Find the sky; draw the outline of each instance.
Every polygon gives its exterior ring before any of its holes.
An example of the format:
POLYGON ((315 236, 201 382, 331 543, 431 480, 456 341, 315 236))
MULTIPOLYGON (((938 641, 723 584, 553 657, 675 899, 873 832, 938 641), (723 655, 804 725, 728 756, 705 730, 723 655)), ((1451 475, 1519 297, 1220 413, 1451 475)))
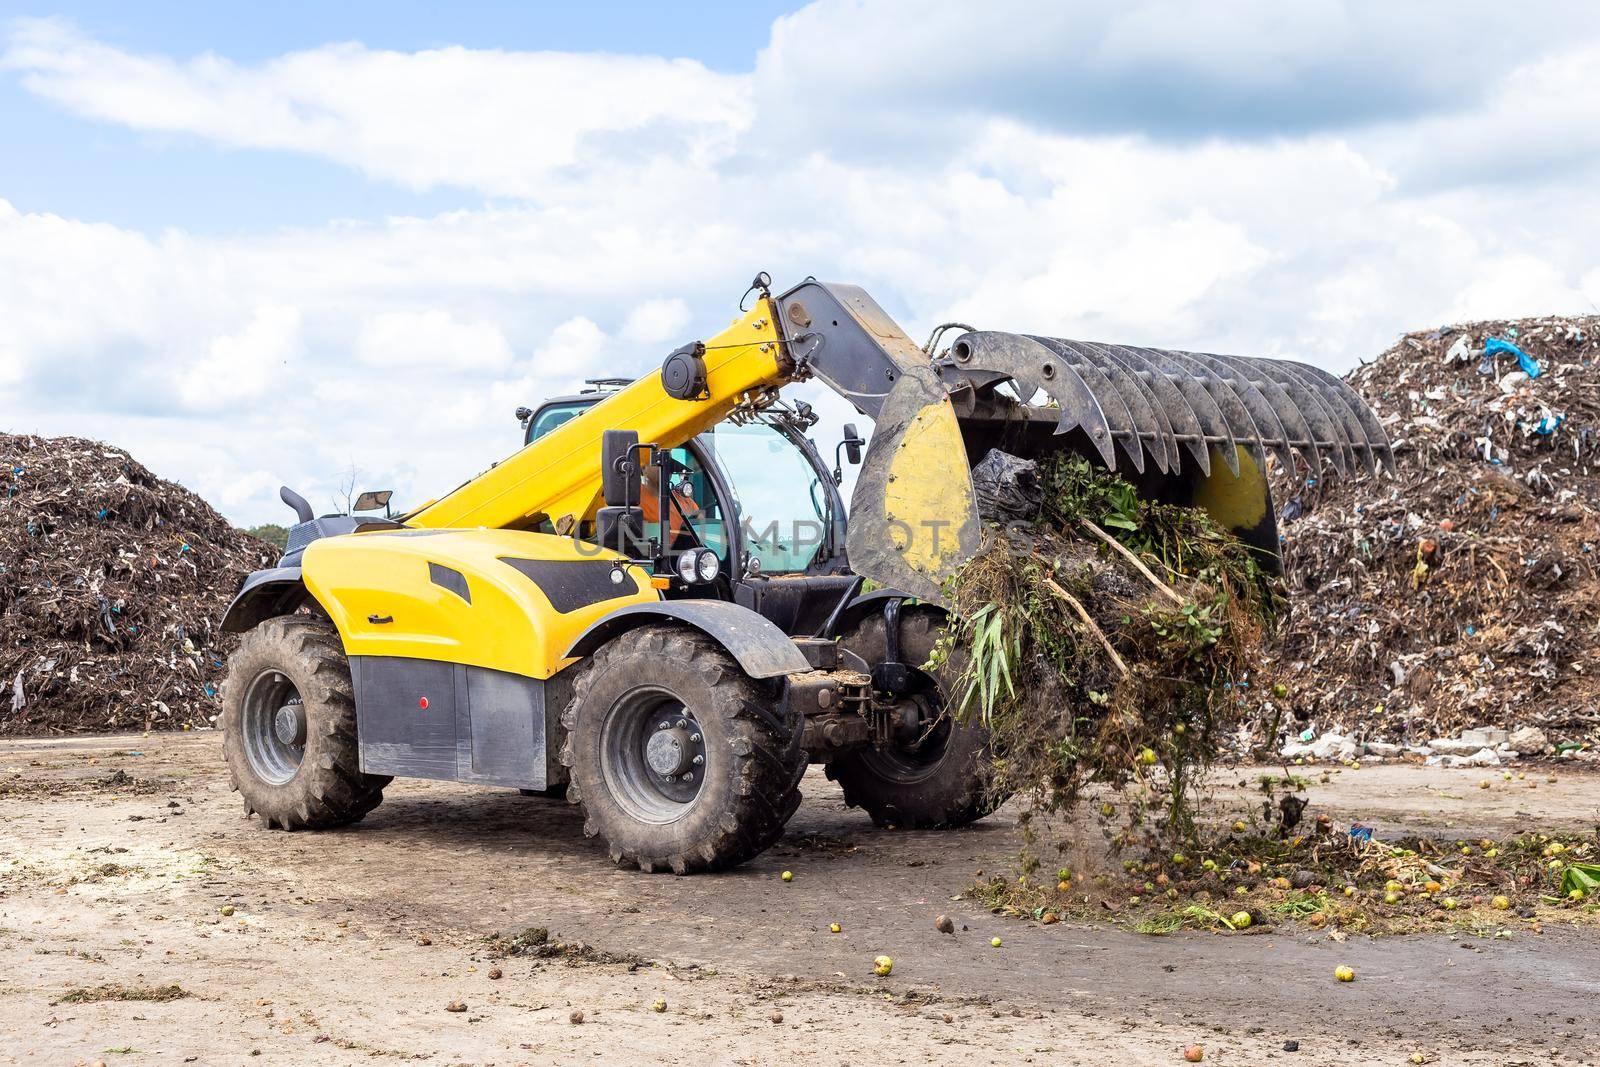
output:
MULTIPOLYGON (((1303 359, 1342 373, 1407 330, 1478 318, 1595 311, 1600 299, 1600 7, 1592 2, 1274 2, 829 0, 740 4, 46 3, 0 0, 0 430, 102 438, 200 493, 238 524, 285 520, 280 483, 329 508, 346 471, 410 504, 439 494, 517 447, 516 409, 597 376, 646 373, 672 348, 721 329, 757 270, 786 285, 809 275, 863 285, 918 341, 940 321, 1093 340, 1303 359)), ((807 388, 827 416, 817 435, 830 454, 844 406, 807 388)))

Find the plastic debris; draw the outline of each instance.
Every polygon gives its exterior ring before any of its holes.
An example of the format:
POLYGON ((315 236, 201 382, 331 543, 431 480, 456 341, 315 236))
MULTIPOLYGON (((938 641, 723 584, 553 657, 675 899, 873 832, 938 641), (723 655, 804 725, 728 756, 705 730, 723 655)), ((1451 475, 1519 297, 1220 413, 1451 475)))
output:
POLYGON ((1530 379, 1539 377, 1541 373, 1540 364, 1515 344, 1496 337, 1489 337, 1484 343, 1484 351, 1486 356, 1493 356, 1504 353, 1515 355, 1519 362, 1521 369, 1530 379))
MULTIPOLYGON (((1600 737, 1600 576, 1594 564, 1600 522, 1600 317, 1582 316, 1471 324, 1413 333, 1347 378, 1375 409, 1397 450, 1395 478, 1345 479, 1329 468, 1274 471, 1291 605, 1273 665, 1289 691, 1262 722, 1279 721, 1279 735, 1260 739, 1277 750, 1295 739, 1331 735, 1411 743, 1455 736, 1471 726, 1534 727, 1554 743, 1600 737), (1479 375, 1476 354, 1500 367, 1479 375)), ((1508 755, 1483 744, 1449 755, 1488 766, 1508 755)))

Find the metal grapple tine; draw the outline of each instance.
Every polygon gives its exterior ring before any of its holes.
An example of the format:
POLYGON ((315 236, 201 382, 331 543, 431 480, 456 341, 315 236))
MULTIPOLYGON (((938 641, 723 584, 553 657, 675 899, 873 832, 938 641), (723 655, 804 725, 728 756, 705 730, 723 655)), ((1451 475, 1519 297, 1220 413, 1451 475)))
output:
POLYGON ((1174 439, 1187 448, 1205 476, 1210 475, 1210 457, 1206 429, 1188 394, 1168 375, 1164 362, 1154 350, 1122 345, 1104 345, 1123 361, 1135 375, 1155 395, 1158 408, 1165 414, 1174 434, 1174 439))
POLYGON ((1357 415, 1341 392, 1331 387, 1313 373, 1311 368, 1290 361, 1272 360, 1275 365, 1297 374, 1308 386, 1316 391, 1342 428, 1350 445, 1353 461, 1361 466, 1368 475, 1376 475, 1376 457, 1375 452, 1357 415))
POLYGON ((1148 383, 1117 354, 1113 345, 1088 342, 1063 342, 1077 347, 1092 358, 1097 359, 1108 375, 1127 392, 1131 391, 1136 400, 1129 405, 1137 415, 1142 406, 1155 427, 1150 437, 1144 438, 1162 473, 1176 473, 1181 465, 1181 455, 1166 407, 1148 383))
POLYGON ((1285 427, 1275 404, 1250 378, 1225 357, 1203 353, 1186 353, 1228 383, 1249 411, 1260 433, 1263 448, 1276 452, 1287 470, 1294 470, 1293 448, 1289 432, 1285 427))
POLYGON ((1303 370, 1313 376, 1341 399, 1353 414, 1362 429, 1366 444, 1375 459, 1383 463, 1390 472, 1394 471, 1393 451, 1386 432, 1374 412, 1346 382, 1334 375, 1318 367, 1303 364, 1303 370))
MULTIPOLYGON (((1028 337, 1028 341, 1073 370, 1098 401, 1110 428, 1112 436, 1137 472, 1144 473, 1144 450, 1139 440, 1138 426, 1121 390, 1117 389, 1097 364, 1083 357, 1081 353, 1063 346, 1053 346, 1047 343, 1048 339, 1028 337)), ((1116 470, 1115 458, 1107 458, 1107 469, 1116 470)))
POLYGON ((1280 387, 1303 420, 1313 445, 1325 461, 1329 461, 1341 475, 1347 475, 1354 467, 1353 456, 1340 426, 1313 389, 1305 385, 1300 378, 1279 365, 1268 360, 1246 360, 1257 380, 1271 381, 1280 387))
POLYGON ((971 331, 958 338, 951 346, 950 355, 956 366, 965 372, 983 372, 1001 375, 1016 382, 1028 398, 1042 389, 1058 404, 1060 412, 1055 433, 1062 434, 1078 427, 1089 437, 1108 469, 1116 469, 1115 442, 1117 430, 1131 431, 1131 422, 1124 411, 1107 413, 1092 383, 1086 381, 1077 369, 1065 363, 1047 348, 1019 335, 988 331, 971 331))
POLYGON ((1303 374, 1298 364, 1287 361, 1265 359, 1260 361, 1263 372, 1277 379, 1300 402, 1313 428, 1319 433, 1327 433, 1339 473, 1348 477, 1359 464, 1347 426, 1344 413, 1321 388, 1319 383, 1303 374))
POLYGON ((1161 473, 1168 471, 1168 452, 1162 434, 1163 425, 1145 393, 1123 367, 1094 350, 1094 345, 1038 336, 1031 338, 1077 366, 1093 368, 1129 413, 1134 432, 1130 450, 1138 455, 1135 465, 1142 473, 1144 456, 1147 451, 1161 473))
MULTIPOLYGON (((1266 460, 1264 438, 1249 408, 1227 378, 1217 375, 1211 368, 1188 353, 1172 350, 1160 350, 1176 367, 1211 396, 1228 425, 1236 447, 1243 445, 1253 456, 1258 466, 1264 469, 1266 460)), ((1237 452, 1225 452, 1223 458, 1232 474, 1239 476, 1237 452)))
MULTIPOLYGON (((1284 428, 1285 439, 1290 448, 1301 452, 1313 472, 1320 478, 1327 450, 1308 421, 1306 413, 1284 385, 1264 370, 1259 361, 1217 354, 1216 359, 1224 361, 1233 367, 1265 396, 1284 428)), ((1296 469, 1291 465, 1287 469, 1291 474, 1296 469)))

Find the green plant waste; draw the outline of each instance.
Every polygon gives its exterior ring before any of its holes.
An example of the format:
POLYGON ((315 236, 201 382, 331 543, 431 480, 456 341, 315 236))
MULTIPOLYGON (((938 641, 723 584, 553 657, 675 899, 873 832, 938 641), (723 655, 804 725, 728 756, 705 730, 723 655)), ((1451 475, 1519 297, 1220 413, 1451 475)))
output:
POLYGON ((1024 798, 1024 833, 1036 813, 1069 811, 1091 783, 1102 783, 1121 795, 1099 806, 1105 821, 1116 815, 1113 845, 1163 847, 1196 838, 1191 791, 1243 718, 1261 707, 1261 680, 1251 676, 1260 648, 1282 609, 1276 578, 1261 567, 1253 550, 1214 523, 1203 511, 1146 500, 1126 481, 1070 455, 1025 465, 1039 506, 1032 520, 993 526, 986 548, 950 580, 945 593, 956 609, 931 664, 953 678, 959 716, 982 716, 991 734, 989 789, 1024 798))

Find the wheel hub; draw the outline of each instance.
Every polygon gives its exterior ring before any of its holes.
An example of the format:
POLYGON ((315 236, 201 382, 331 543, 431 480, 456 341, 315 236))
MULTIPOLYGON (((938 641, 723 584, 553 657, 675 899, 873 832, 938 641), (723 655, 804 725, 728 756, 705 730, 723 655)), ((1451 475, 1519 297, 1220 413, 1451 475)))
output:
POLYGON ((291 746, 303 746, 306 739, 306 721, 303 706, 297 700, 279 707, 274 717, 274 732, 279 742, 291 746))
POLYGON ((689 771, 693 765, 694 747, 689 729, 671 726, 664 730, 658 729, 649 735, 645 748, 646 763, 654 773, 664 776, 676 776, 689 771))

